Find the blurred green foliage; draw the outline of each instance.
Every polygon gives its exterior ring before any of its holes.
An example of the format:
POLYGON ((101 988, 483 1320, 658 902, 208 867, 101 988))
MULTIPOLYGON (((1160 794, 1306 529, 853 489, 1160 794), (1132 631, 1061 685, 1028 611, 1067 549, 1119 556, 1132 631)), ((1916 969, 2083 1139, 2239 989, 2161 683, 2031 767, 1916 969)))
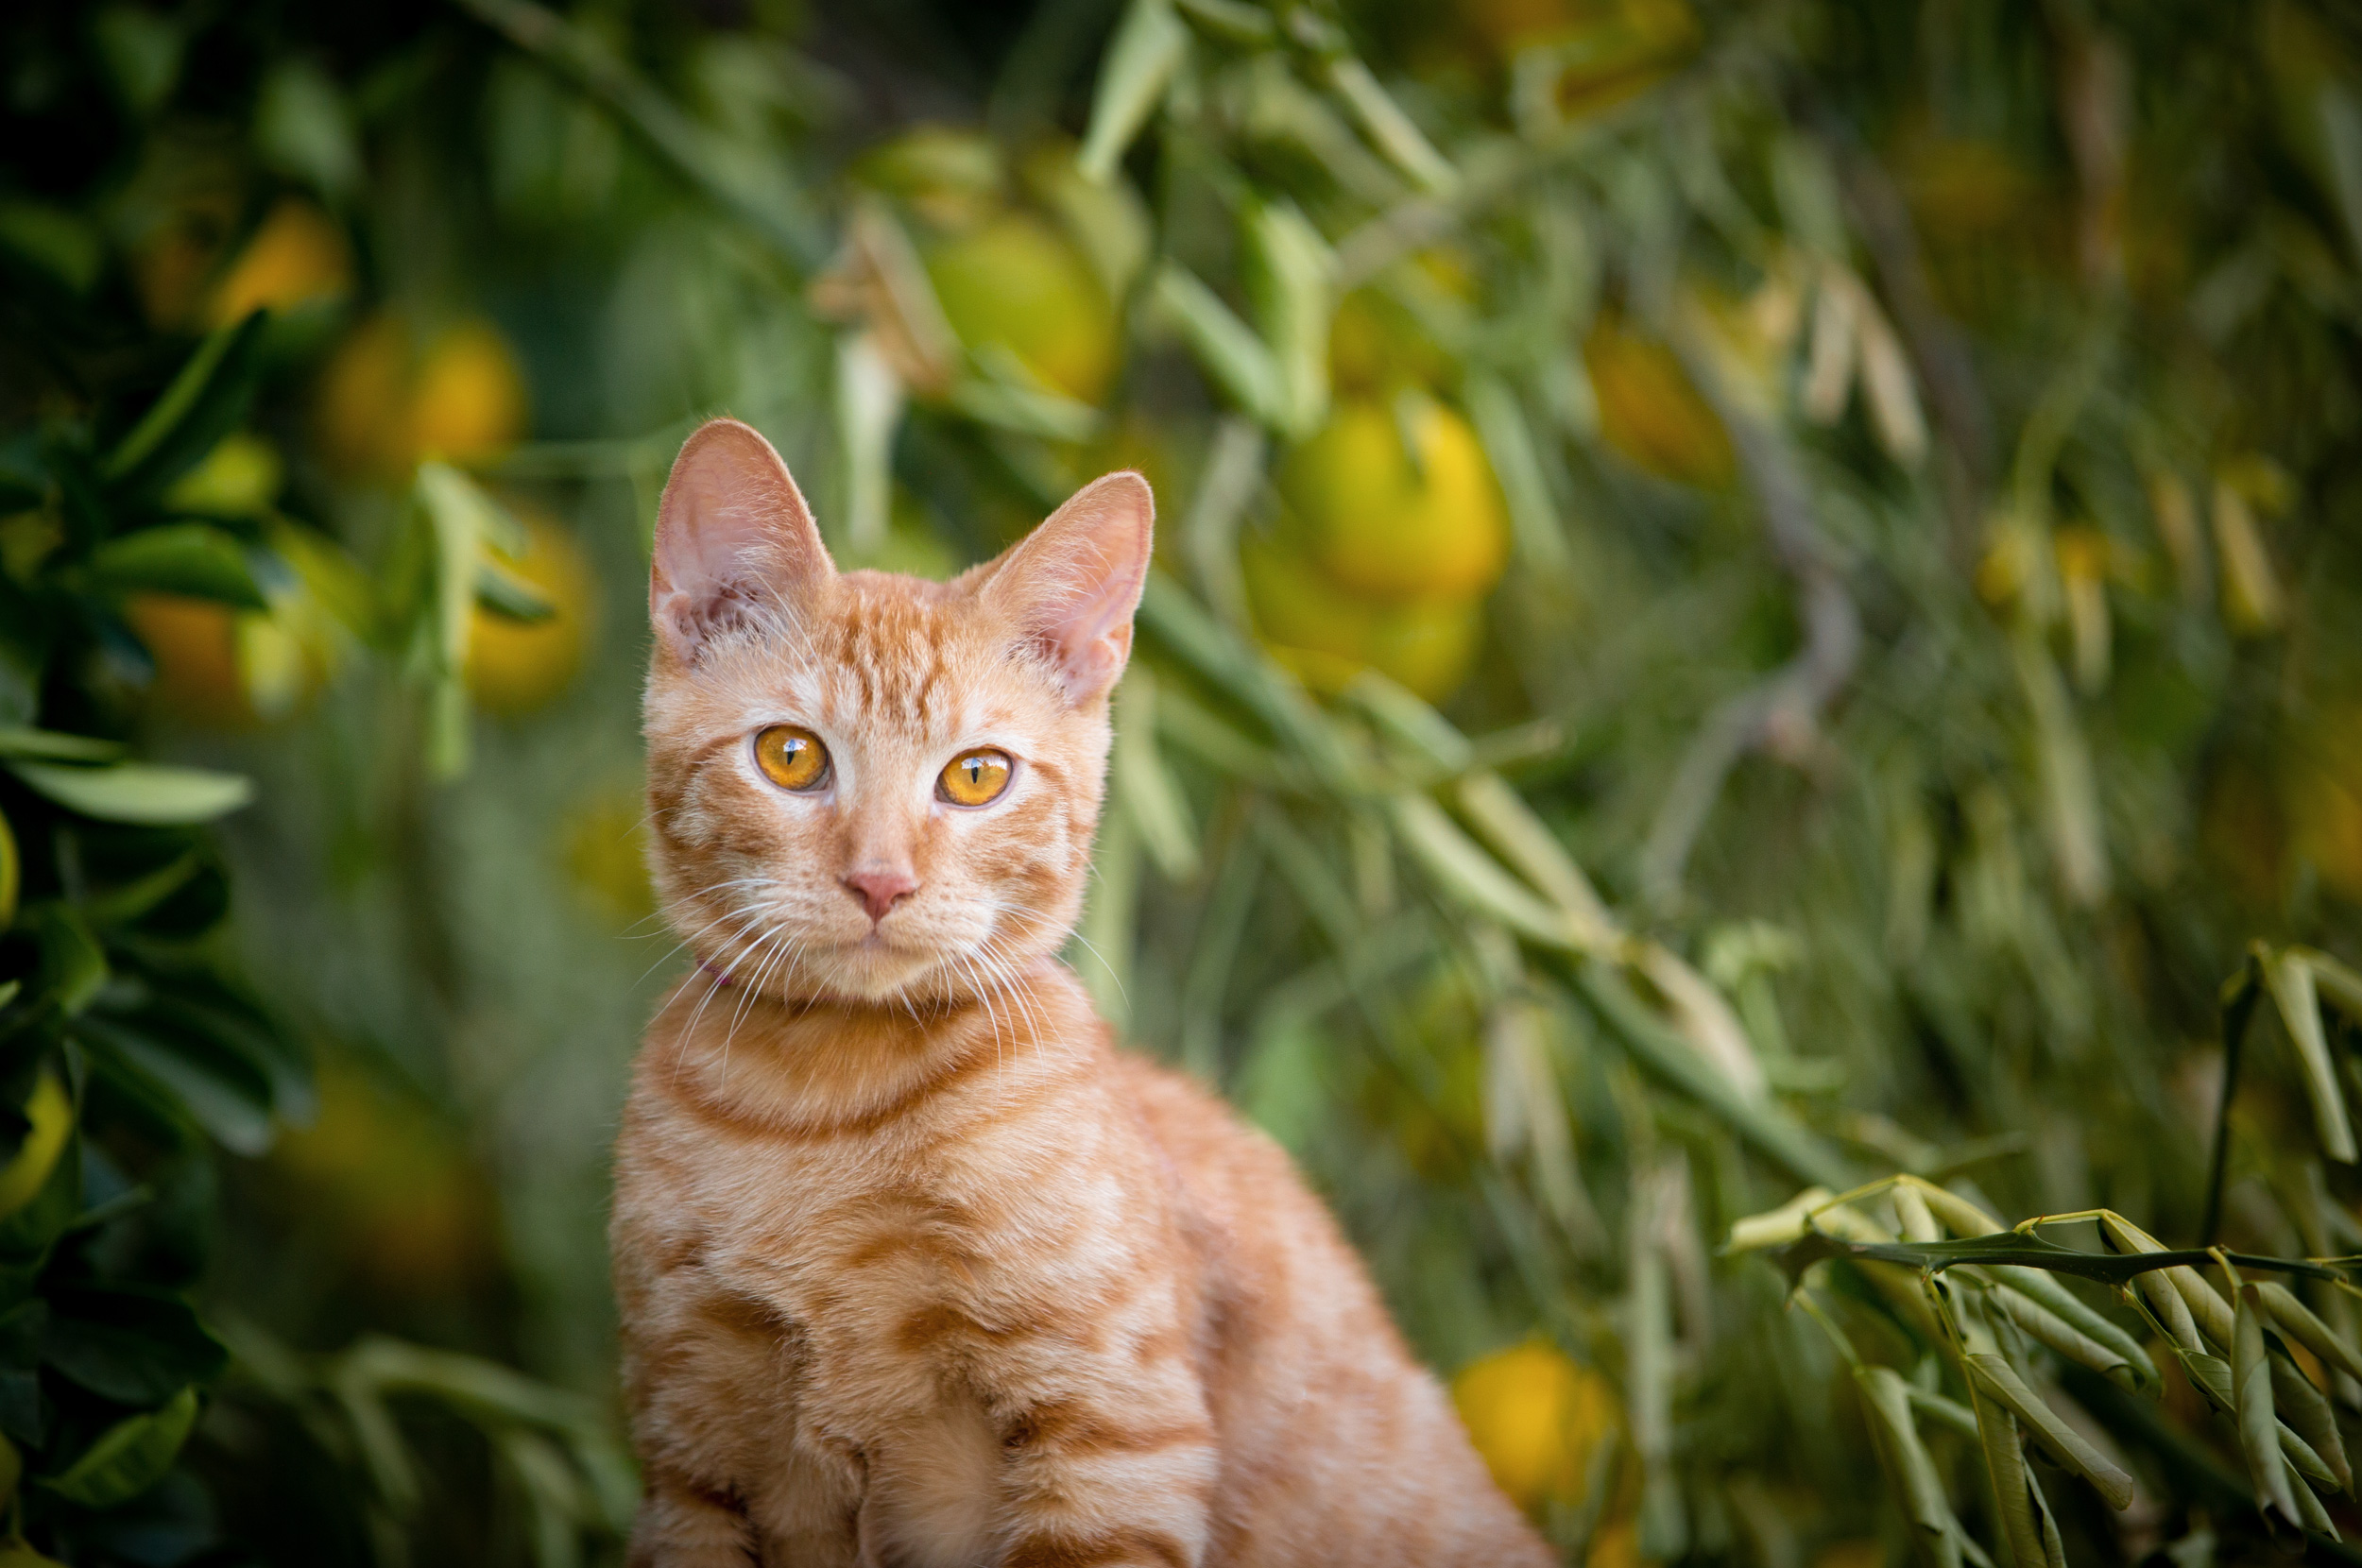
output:
POLYGON ((1140 467, 1162 517, 1077 969, 1131 1038, 1220 1086, 1292 1150, 1349 1227, 1502 1477, 1578 1559, 1841 1567, 1894 1556, 2242 1560, 2268 1551, 2258 1495, 2297 1526, 2357 1523, 2322 1455, 2361 1400, 2339 1287, 2291 1275, 2332 1338, 2177 1319, 2165 1297, 2046 1285, 2035 1252, 1915 1284, 1904 1264, 2002 1217, 2107 1208, 2160 1237, 2286 1258, 2362 1253, 2350 1125, 2362 931, 2362 26, 2336 6, 1487 0, 1458 6, 1051 0, 1036 6, 85 6, 37 0, 0 18, 0 1095, 37 1150, 63 1093, 78 1131, 1 1236, 0 1428, 25 1457, 9 1529, 73 1562, 568 1560, 613 1551, 632 1491, 613 1434, 603 1230, 605 1149, 639 1024, 676 965, 639 865, 635 703, 646 527, 678 438, 710 412, 753 420, 796 469, 840 561, 945 575, 995 552, 1097 471, 1140 467), (1735 1220, 1895 1172, 1920 1179, 1773 1226, 1795 1278, 1720 1248, 1735 1220), (2332 1495, 2285 1480, 2255 1389, 2278 1389, 2332 1495), (2244 1045, 2230 1099, 2217 983, 2236 970, 2244 1045), (2164 1399, 2109 1381, 2120 1338, 2159 1365, 2164 1399), (75 1347, 136 1347, 136 1389, 75 1347))

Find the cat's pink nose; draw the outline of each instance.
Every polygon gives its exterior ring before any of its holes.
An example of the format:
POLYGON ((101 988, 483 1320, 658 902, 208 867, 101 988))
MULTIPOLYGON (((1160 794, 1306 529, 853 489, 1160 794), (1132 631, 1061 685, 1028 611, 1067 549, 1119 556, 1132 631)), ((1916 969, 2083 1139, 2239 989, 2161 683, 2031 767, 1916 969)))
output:
POLYGON ((915 878, 897 871, 864 871, 847 876, 844 879, 846 885, 861 899, 873 923, 881 921, 898 901, 916 889, 918 883, 915 878))

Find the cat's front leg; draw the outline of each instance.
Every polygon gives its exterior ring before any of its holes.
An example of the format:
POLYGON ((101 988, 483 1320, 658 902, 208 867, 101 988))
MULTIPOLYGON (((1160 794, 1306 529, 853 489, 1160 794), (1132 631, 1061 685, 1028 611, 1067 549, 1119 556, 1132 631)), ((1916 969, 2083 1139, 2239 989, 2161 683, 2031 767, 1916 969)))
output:
POLYGON ((1206 1558, 1218 1457, 1206 1403, 1192 1374, 1128 1386, 1110 1378, 1086 1389, 1069 1389, 1020 1408, 1004 1436, 1003 1517, 1007 1522, 1000 1568, 1196 1568, 1206 1558))
POLYGON ((678 1475, 653 1469, 631 1533, 626 1559, 627 1568, 753 1568, 757 1561, 753 1532, 745 1509, 734 1495, 714 1492, 678 1475))

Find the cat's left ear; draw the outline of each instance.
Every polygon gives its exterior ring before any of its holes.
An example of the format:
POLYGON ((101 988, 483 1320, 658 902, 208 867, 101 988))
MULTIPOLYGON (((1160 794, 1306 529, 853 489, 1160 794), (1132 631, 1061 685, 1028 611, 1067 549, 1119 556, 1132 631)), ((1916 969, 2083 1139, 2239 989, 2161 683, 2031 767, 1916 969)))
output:
POLYGON ((1012 616, 1057 671, 1070 701, 1079 706, 1104 697, 1122 673, 1131 648, 1133 617, 1143 588, 1151 556, 1154 502, 1149 485, 1138 472, 1109 473, 1082 489, 1002 557, 983 590, 986 600, 1012 616))

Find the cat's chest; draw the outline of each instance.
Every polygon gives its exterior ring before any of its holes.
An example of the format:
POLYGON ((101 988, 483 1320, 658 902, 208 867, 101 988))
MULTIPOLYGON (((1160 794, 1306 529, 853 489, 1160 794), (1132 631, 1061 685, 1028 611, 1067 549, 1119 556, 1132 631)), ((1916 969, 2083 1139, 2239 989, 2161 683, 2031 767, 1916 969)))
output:
POLYGON ((1090 1230, 1098 1208, 1087 1138, 1070 1133, 1070 1147, 1049 1158, 1018 1158, 985 1141, 940 1143, 918 1150, 872 1138, 776 1140, 729 1150, 715 1148, 691 1177, 682 1217, 698 1235, 698 1270, 706 1287, 754 1299, 798 1328, 819 1351, 865 1359, 905 1354, 950 1317, 988 1323, 1029 1310, 1046 1279, 1072 1270, 1070 1239, 1090 1230))

